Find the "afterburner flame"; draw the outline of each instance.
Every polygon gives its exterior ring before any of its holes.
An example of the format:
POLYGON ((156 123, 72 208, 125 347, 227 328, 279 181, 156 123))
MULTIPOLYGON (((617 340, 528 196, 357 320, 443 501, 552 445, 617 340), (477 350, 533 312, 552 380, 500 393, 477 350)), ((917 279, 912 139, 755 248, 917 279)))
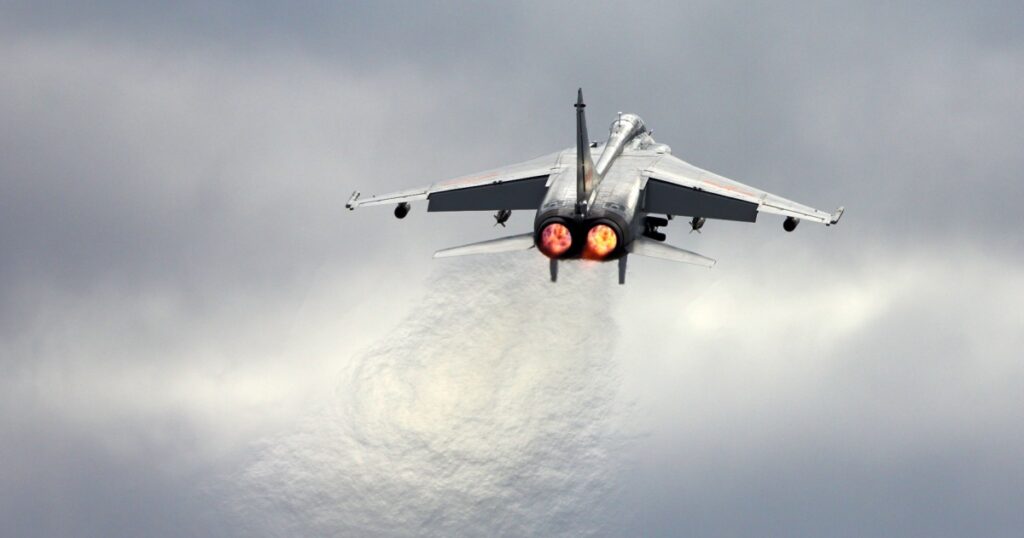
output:
POLYGON ((587 236, 587 240, 585 257, 592 259, 602 259, 609 255, 616 248, 618 240, 617 234, 609 225, 599 224, 590 229, 587 236))
POLYGON ((565 225, 556 222, 548 225, 542 230, 539 247, 544 254, 550 257, 557 257, 568 251, 572 244, 572 239, 570 231, 565 225))

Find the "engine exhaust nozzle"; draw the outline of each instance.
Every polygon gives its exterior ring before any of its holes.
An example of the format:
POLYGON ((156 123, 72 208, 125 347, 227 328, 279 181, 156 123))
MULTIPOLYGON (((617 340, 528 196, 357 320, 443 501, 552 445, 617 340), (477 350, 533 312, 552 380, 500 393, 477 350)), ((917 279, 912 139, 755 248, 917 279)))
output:
POLYGON ((553 222, 545 226, 541 232, 538 247, 544 254, 550 258, 556 258, 562 255, 570 249, 572 245, 572 236, 568 227, 560 222, 553 222))
POLYGON ((605 258, 615 250, 618 245, 618 234, 612 227, 605 224, 597 224, 588 231, 584 258, 599 260, 605 258))

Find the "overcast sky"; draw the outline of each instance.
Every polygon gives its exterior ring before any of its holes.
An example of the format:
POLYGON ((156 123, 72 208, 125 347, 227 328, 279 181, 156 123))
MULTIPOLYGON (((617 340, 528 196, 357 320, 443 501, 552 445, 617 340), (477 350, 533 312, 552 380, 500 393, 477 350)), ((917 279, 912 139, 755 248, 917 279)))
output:
POLYGON ((0 395, 0 536, 366 535, 1019 536, 1024 530, 1024 245, 1020 204, 1024 199, 1024 6, 1019 2, 792 3, 785 6, 664 2, 479 4, 459 3, 103 3, 89 7, 0 2, 0 395), (345 211, 350 192, 383 193, 527 159, 573 145, 575 89, 583 86, 592 138, 603 138, 617 111, 638 113, 680 159, 818 208, 848 207, 839 227, 802 225, 790 235, 768 216, 753 224, 710 221, 699 235, 673 222, 668 241, 720 260, 713 270, 631 258, 627 286, 615 285, 615 267, 567 263, 556 286, 547 282, 546 260, 535 253, 431 261, 435 249, 530 230, 533 214, 518 211, 503 230, 486 214, 427 214, 420 205, 402 222, 386 208, 345 211))

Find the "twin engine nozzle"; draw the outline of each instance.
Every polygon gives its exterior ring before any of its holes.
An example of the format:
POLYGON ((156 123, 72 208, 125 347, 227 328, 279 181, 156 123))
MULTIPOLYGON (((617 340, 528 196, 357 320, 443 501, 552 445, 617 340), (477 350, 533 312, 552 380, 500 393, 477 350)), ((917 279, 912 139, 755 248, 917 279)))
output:
POLYGON ((559 258, 580 256, 586 259, 599 260, 605 259, 616 252, 621 243, 619 231, 614 225, 600 221, 589 223, 582 223, 580 228, 587 229, 585 239, 581 233, 574 234, 570 227, 571 223, 560 220, 554 220, 544 224, 536 240, 538 248, 549 258, 559 258))
POLYGON ((551 258, 557 258, 563 255, 570 250, 573 244, 572 235, 568 227, 564 224, 560 222, 553 222, 544 226, 541 231, 538 243, 538 248, 546 255, 551 258))

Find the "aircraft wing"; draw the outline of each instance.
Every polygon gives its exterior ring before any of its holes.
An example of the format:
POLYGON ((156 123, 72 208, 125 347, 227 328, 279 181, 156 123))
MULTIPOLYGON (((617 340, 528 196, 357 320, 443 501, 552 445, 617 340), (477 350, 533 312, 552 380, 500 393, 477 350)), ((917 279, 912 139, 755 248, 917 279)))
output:
POLYGON ((345 206, 351 210, 364 206, 401 203, 428 199, 428 211, 476 211, 510 209, 536 209, 541 203, 549 185, 549 177, 564 166, 561 164, 563 151, 520 163, 439 182, 426 187, 361 198, 357 191, 345 206))
POLYGON ((663 213, 673 215, 754 222, 758 213, 771 213, 830 225, 837 223, 843 212, 842 206, 831 214, 754 188, 696 167, 667 153, 654 161, 644 172, 648 178, 645 187, 644 210, 650 213, 663 213))

